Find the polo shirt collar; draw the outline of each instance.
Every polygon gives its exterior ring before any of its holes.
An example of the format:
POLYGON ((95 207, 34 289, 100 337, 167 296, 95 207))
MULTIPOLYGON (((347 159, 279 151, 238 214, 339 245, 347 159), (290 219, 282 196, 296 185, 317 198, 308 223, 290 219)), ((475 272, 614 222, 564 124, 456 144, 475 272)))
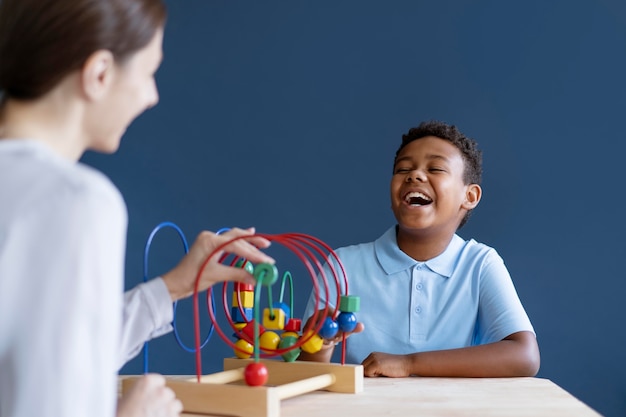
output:
MULTIPOLYGON (((394 225, 388 229, 385 233, 374 242, 374 246, 377 259, 384 270, 389 275, 394 274, 411 268, 422 262, 417 261, 401 251, 397 244, 396 233, 396 226, 394 225)), ((436 257, 424 262, 428 268, 440 275, 447 277, 451 276, 456 264, 456 260, 461 252, 465 242, 461 237, 455 234, 449 244, 445 251, 436 257)))

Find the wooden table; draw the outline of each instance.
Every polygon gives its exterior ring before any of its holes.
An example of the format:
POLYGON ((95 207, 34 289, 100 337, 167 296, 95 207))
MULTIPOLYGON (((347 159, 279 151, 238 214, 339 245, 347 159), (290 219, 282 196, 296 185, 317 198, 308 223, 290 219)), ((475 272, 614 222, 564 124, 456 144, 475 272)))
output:
POLYGON ((569 417, 600 416, 595 411, 549 380, 537 378, 415 378, 364 378, 364 392, 357 394, 340 394, 318 391, 283 401, 281 411, 281 417, 334 416, 404 416, 437 417, 472 416, 489 417, 556 416, 569 417))
MULTIPOLYGON (((280 417, 322 417, 345 416, 355 417, 386 416, 454 417, 458 416, 537 417, 572 417, 601 416, 599 414, 563 389, 549 380, 540 378, 432 378, 412 377, 410 378, 364 378, 364 391, 356 394, 336 393, 317 391, 286 399, 281 402, 280 417)), ((232 401, 245 401, 245 398, 233 398, 232 401)), ((187 416, 198 416, 193 414, 183 414, 187 416)))

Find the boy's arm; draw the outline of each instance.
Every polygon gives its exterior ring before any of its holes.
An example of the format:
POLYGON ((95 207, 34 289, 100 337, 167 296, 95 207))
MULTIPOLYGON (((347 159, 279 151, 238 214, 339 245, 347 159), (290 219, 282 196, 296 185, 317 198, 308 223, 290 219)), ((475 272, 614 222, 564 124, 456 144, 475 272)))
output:
POLYGON ((411 375, 429 377, 512 377, 535 376, 539 370, 540 360, 539 348, 534 334, 528 331, 521 331, 510 335, 500 341, 488 344, 455 349, 424 352, 402 355, 398 355, 374 352, 363 361, 365 376, 371 376, 406 377, 411 375))

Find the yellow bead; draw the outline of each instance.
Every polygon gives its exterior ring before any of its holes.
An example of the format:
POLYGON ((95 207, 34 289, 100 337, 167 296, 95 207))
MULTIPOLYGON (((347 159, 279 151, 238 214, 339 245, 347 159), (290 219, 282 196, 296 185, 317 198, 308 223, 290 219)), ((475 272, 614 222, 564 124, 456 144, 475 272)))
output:
POLYGON ((259 338, 259 345, 262 351, 266 353, 275 353, 272 351, 276 350, 280 342, 280 337, 277 333, 270 331, 265 331, 259 338))
POLYGON ((272 319, 269 308, 265 308, 263 312, 263 320, 262 325, 267 329, 281 330, 284 328, 286 320, 285 312, 279 308, 272 308, 271 311, 274 314, 272 319))
POLYGON ((244 322, 242 323, 233 323, 234 326, 237 331, 240 331, 248 324, 244 322))
POLYGON ((243 339, 240 339, 235 342, 235 346, 239 348, 239 349, 235 349, 234 353, 238 358, 242 359, 246 359, 250 358, 254 351, 254 349, 253 345, 243 339), (244 351, 243 352, 239 350, 240 349, 244 351))
POLYGON ((323 343, 323 339, 312 330, 308 330, 302 337, 305 339, 309 339, 299 347, 303 350, 308 353, 313 354, 318 352, 321 350, 323 343))
POLYGON ((282 333, 281 338, 292 337, 298 338, 299 337, 298 333, 294 332, 291 332, 287 331, 282 333))
POLYGON ((240 298, 241 302, 241 306, 245 308, 254 308, 254 291, 239 291, 239 299, 236 291, 234 291, 232 297, 232 307, 240 307, 239 300, 240 298))

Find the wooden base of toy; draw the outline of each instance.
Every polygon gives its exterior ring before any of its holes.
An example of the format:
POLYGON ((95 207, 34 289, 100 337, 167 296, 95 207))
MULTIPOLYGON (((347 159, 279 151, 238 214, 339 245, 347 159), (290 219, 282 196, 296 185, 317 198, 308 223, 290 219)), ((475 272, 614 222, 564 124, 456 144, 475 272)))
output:
MULTIPOLYGON (((265 386, 253 387, 247 386, 243 380, 244 367, 253 359, 225 358, 224 363, 224 371, 202 376, 199 384, 195 378, 167 377, 167 384, 181 401, 186 413, 229 415, 243 417, 280 417, 280 401, 292 397, 317 390, 324 390, 341 393, 358 393, 363 391, 363 365, 343 365, 332 363, 304 362, 305 361, 287 362, 276 360, 261 359, 268 369, 269 377, 265 386)), ((123 378, 122 383, 122 392, 126 391, 134 381, 134 378, 123 378)))

